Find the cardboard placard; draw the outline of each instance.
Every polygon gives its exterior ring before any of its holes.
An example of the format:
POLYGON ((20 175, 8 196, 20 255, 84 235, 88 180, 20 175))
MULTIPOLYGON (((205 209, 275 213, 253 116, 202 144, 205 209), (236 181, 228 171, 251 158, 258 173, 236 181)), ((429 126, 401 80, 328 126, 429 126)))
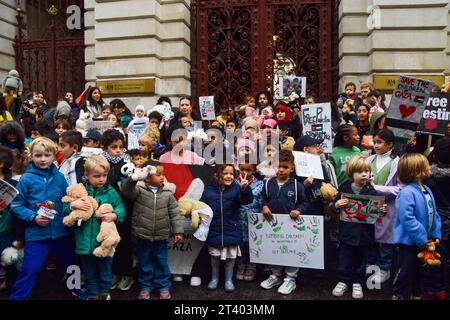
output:
POLYGON ((0 210, 2 210, 6 208, 14 199, 19 193, 17 189, 7 182, 1 179, 0 180, 0 210))
POLYGON ((286 76, 282 76, 278 78, 279 84, 279 96, 283 98, 287 98, 288 97, 294 92, 300 97, 306 98, 306 77, 286 76))
POLYGON ((441 92, 442 93, 432 93, 429 98, 426 105, 424 112, 417 131, 418 133, 435 135, 442 136, 447 135, 447 127, 449 123, 450 119, 450 94, 441 92))
POLYGON ((199 106, 202 119, 203 120, 215 120, 216 118, 214 104, 214 96, 200 96, 199 99, 199 106))
POLYGON ((322 103, 319 104, 302 105, 301 110, 304 135, 308 135, 316 139, 324 139, 322 146, 325 153, 332 153, 332 139, 331 116, 331 103, 322 103))
POLYGON ((377 196, 359 195, 346 193, 342 193, 342 199, 349 199, 349 204, 341 209, 340 218, 341 221, 356 223, 375 224, 380 217, 380 210, 381 206, 385 203, 385 196, 377 196))
POLYGON ((297 151, 293 151, 295 159, 295 163, 296 175, 300 177, 307 177, 314 176, 315 179, 319 179, 324 180, 323 170, 320 157, 316 155, 297 151))

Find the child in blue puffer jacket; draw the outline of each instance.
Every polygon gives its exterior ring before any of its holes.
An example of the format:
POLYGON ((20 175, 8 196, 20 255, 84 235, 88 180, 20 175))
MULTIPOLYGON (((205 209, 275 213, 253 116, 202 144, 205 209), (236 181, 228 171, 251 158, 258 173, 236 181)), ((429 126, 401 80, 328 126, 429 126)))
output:
POLYGON ((31 161, 16 187, 20 194, 12 202, 10 206, 13 215, 25 222, 25 243, 23 264, 10 295, 10 300, 22 300, 27 298, 33 288, 36 277, 51 250, 58 257, 65 271, 73 261, 73 255, 71 249, 71 239, 69 229, 64 226, 62 222, 63 215, 61 198, 65 196, 68 185, 64 175, 60 173, 53 163, 57 149, 56 144, 46 137, 41 137, 34 140, 30 145, 31 161), (41 214, 40 206, 53 202, 52 208, 56 213, 53 218, 41 214))
POLYGON ((236 174, 234 167, 230 164, 222 164, 216 166, 216 171, 215 175, 216 185, 206 187, 200 200, 210 206, 213 212, 213 216, 206 241, 209 253, 211 256, 212 278, 207 288, 213 290, 217 288, 219 280, 219 276, 220 260, 225 260, 225 292, 233 292, 235 288, 232 281, 233 275, 233 270, 236 257, 241 255, 239 245, 242 240, 242 236, 239 209, 241 205, 250 204, 253 200, 252 188, 248 188, 249 182, 246 175, 241 176, 240 184, 235 180, 236 174))

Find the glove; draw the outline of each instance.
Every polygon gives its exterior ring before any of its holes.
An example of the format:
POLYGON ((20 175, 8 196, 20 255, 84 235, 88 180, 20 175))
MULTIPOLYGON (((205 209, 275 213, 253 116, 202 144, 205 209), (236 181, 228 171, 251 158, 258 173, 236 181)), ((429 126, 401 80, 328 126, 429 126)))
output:
POLYGON ((149 175, 149 171, 145 169, 137 168, 134 173, 130 176, 133 182, 134 181, 141 181, 145 180, 148 176, 149 175))

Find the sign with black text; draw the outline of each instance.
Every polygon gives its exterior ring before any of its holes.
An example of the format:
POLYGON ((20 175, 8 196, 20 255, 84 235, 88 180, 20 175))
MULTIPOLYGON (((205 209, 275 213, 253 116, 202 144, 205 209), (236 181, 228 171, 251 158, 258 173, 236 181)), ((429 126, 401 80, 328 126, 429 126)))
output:
POLYGON ((449 106, 450 98, 450 94, 441 92, 442 93, 432 93, 428 100, 421 120, 417 130, 418 133, 436 135, 441 136, 445 136, 447 133, 447 127, 449 123, 450 119, 450 110, 449 106))
POLYGON ((302 116, 303 130, 305 135, 309 135, 315 139, 324 139, 322 146, 325 153, 332 153, 332 139, 331 116, 331 107, 330 103, 321 103, 317 104, 302 105, 302 116))

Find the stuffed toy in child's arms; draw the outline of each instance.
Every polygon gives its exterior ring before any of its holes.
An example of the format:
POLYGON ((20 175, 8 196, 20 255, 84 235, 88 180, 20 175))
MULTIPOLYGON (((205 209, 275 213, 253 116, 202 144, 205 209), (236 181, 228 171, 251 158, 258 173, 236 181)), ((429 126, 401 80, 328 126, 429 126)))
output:
POLYGON ((180 214, 183 216, 191 216, 191 225, 194 230, 198 227, 200 221, 201 213, 202 210, 206 210, 209 206, 203 202, 191 199, 185 197, 181 197, 178 201, 179 208, 180 210, 180 214))
MULTIPOLYGON (((100 225, 100 231, 96 239, 101 244, 93 252, 94 255, 98 257, 113 257, 116 248, 121 239, 117 230, 115 222, 110 222, 102 221, 100 225)), ((100 219, 103 214, 113 213, 113 207, 109 204, 103 204, 95 211, 96 217, 100 219)))
POLYGON ((10 266, 15 265, 17 269, 19 271, 23 261, 24 253, 23 245, 19 245, 19 241, 14 241, 11 247, 9 247, 5 248, 1 254, 1 265, 7 267, 5 266, 10 266))
POLYGON ((77 200, 82 199, 90 206, 89 210, 85 210, 77 209, 72 210, 69 215, 68 215, 63 218, 63 224, 69 227, 73 226, 76 223, 81 226, 81 221, 85 221, 89 220, 97 209, 98 205, 97 201, 92 197, 88 196, 87 189, 80 183, 78 184, 69 186, 67 189, 67 195, 62 198, 62 202, 71 203, 77 200))
POLYGON ((329 183, 322 183, 321 187, 320 188, 320 192, 325 203, 324 207, 324 211, 326 215, 331 217, 336 216, 334 211, 330 208, 329 204, 333 201, 335 200, 336 196, 338 193, 337 189, 331 184, 329 183))
POLYGON ((438 259, 442 256, 440 254, 436 252, 436 245, 439 244, 439 240, 437 238, 434 242, 432 239, 429 239, 426 245, 426 249, 422 250, 417 256, 424 264, 425 265, 436 266, 440 266, 442 262, 438 259))

